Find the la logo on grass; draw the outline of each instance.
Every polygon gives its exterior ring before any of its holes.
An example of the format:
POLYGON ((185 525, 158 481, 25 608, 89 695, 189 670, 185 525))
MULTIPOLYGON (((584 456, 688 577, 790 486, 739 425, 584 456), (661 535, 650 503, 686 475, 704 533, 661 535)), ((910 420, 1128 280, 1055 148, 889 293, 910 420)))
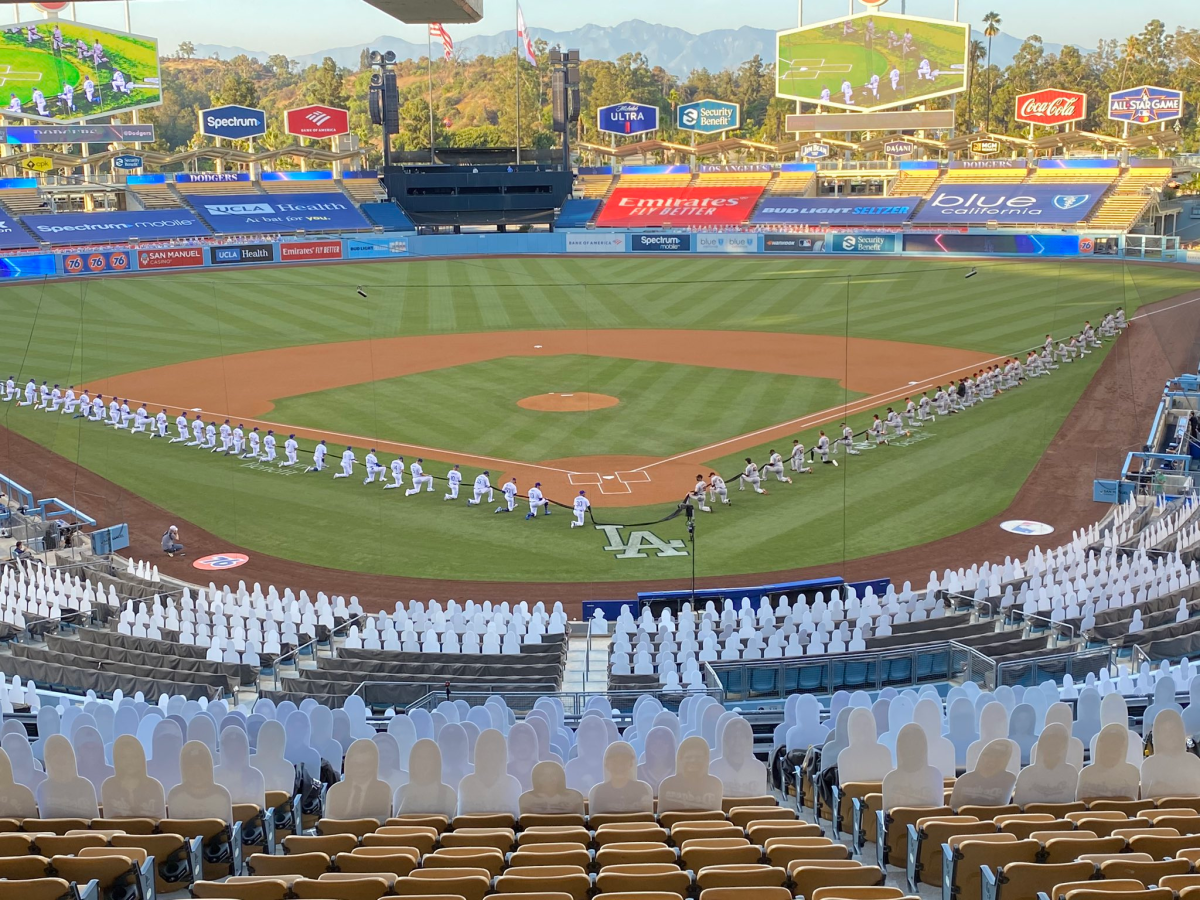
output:
POLYGON ((616 559, 648 558, 647 549, 653 549, 657 557, 688 556, 683 540, 674 539, 665 541, 649 531, 642 530, 632 531, 626 541, 622 539, 623 526, 613 525, 595 525, 596 529, 605 532, 608 542, 604 549, 616 553, 616 559))

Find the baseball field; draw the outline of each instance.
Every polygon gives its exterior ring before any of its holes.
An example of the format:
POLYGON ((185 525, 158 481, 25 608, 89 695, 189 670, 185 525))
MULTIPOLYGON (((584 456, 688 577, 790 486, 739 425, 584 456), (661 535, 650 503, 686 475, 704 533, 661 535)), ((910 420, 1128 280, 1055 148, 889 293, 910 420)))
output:
POLYGON ((1065 336, 1122 304, 1128 314, 1193 287, 1188 271, 1081 262, 1002 261, 980 265, 978 276, 964 281, 969 264, 950 260, 563 258, 416 261, 67 281, 0 287, 0 378, 56 382, 168 409, 173 437, 178 411, 278 433, 298 435, 302 466, 286 470, 4 403, 3 425, 162 507, 176 521, 204 529, 249 552, 365 573, 454 580, 600 582, 697 576, 748 574, 828 564, 920 544, 981 523, 1007 507, 1095 373, 1110 346, 956 416, 940 418, 894 443, 767 487, 766 496, 736 489, 745 456, 762 465, 773 448, 787 458, 794 438, 812 447, 821 428, 835 435, 846 420, 860 433, 875 413, 1042 342, 1046 333, 1065 336), (566 506, 585 489, 595 518, 582 529, 569 528, 569 508, 529 521, 522 501, 514 514, 498 514, 500 484, 515 476, 522 495, 538 480, 549 498, 566 506), (373 447, 386 466, 398 453, 437 477, 433 492, 413 496, 363 483, 362 457, 373 447), (683 516, 667 519, 696 478, 712 471, 725 475, 733 502, 701 517, 691 546, 683 516), (485 468, 497 490, 495 502, 468 508, 471 482, 485 468), (459 501, 445 502, 445 473, 456 462, 465 474, 459 501), (326 439, 331 469, 305 474, 313 444, 326 439), (349 480, 332 477, 347 444, 360 462, 349 480))

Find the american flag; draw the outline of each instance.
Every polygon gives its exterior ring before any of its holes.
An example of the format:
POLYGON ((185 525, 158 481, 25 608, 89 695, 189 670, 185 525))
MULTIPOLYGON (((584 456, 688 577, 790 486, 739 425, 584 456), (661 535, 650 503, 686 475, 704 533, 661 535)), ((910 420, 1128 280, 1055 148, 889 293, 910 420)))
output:
POLYGON ((429 27, 429 33, 432 38, 436 38, 441 40, 443 46, 445 58, 449 60, 453 58, 454 45, 451 37, 441 23, 431 23, 429 27))
POLYGON ((516 6, 518 30, 517 31, 518 51, 523 59, 535 67, 537 66, 537 62, 532 42, 528 32, 520 5, 516 6))

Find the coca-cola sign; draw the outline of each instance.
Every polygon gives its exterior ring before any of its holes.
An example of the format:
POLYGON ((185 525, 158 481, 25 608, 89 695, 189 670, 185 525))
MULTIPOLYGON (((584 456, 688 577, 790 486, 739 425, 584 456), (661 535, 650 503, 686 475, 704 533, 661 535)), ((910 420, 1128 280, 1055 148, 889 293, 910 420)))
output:
POLYGON ((1087 115, 1087 97, 1085 93, 1055 89, 1045 89, 1018 96, 1016 100, 1016 120, 1024 123, 1048 126, 1055 126, 1084 119, 1087 115))

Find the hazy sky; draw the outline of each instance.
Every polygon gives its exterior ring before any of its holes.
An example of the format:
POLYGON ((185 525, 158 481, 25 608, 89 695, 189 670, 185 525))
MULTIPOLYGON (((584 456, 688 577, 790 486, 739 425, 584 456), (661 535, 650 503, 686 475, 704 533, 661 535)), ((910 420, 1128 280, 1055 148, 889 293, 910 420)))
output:
MULTIPOLYGON (((299 55, 333 47, 363 44, 384 33, 419 42, 425 39, 424 28, 399 23, 360 0, 131 0, 133 31, 159 37, 166 53, 186 38, 196 43, 218 44, 299 55)), ((977 24, 989 9, 1001 13, 1004 31, 1022 38, 1037 32, 1047 41, 1094 46, 1100 38, 1120 38, 1139 30, 1152 15, 1163 19, 1172 30, 1179 25, 1200 29, 1200 0, 1157 0, 1151 5, 1123 0, 960 0, 962 18, 977 24)), ((796 27, 798 0, 755 0, 747 4, 724 0, 605 0, 595 3, 566 0, 520 0, 530 29, 568 30, 587 24, 612 25, 635 18, 697 32, 746 25, 776 29, 796 27)), ((490 34, 514 27, 514 0, 484 0, 485 18, 475 26, 458 25, 449 29, 455 38, 477 33, 490 34)), ((124 25, 124 1, 77 3, 79 19, 119 27, 124 25)), ((948 19, 953 14, 953 0, 890 0, 886 11, 899 11, 903 2, 909 14, 948 19)), ((806 23, 845 14, 849 0, 804 0, 806 23)), ((24 17, 37 17, 29 3, 19 5, 24 17)), ((13 15, 0 7, 0 17, 13 15)))

